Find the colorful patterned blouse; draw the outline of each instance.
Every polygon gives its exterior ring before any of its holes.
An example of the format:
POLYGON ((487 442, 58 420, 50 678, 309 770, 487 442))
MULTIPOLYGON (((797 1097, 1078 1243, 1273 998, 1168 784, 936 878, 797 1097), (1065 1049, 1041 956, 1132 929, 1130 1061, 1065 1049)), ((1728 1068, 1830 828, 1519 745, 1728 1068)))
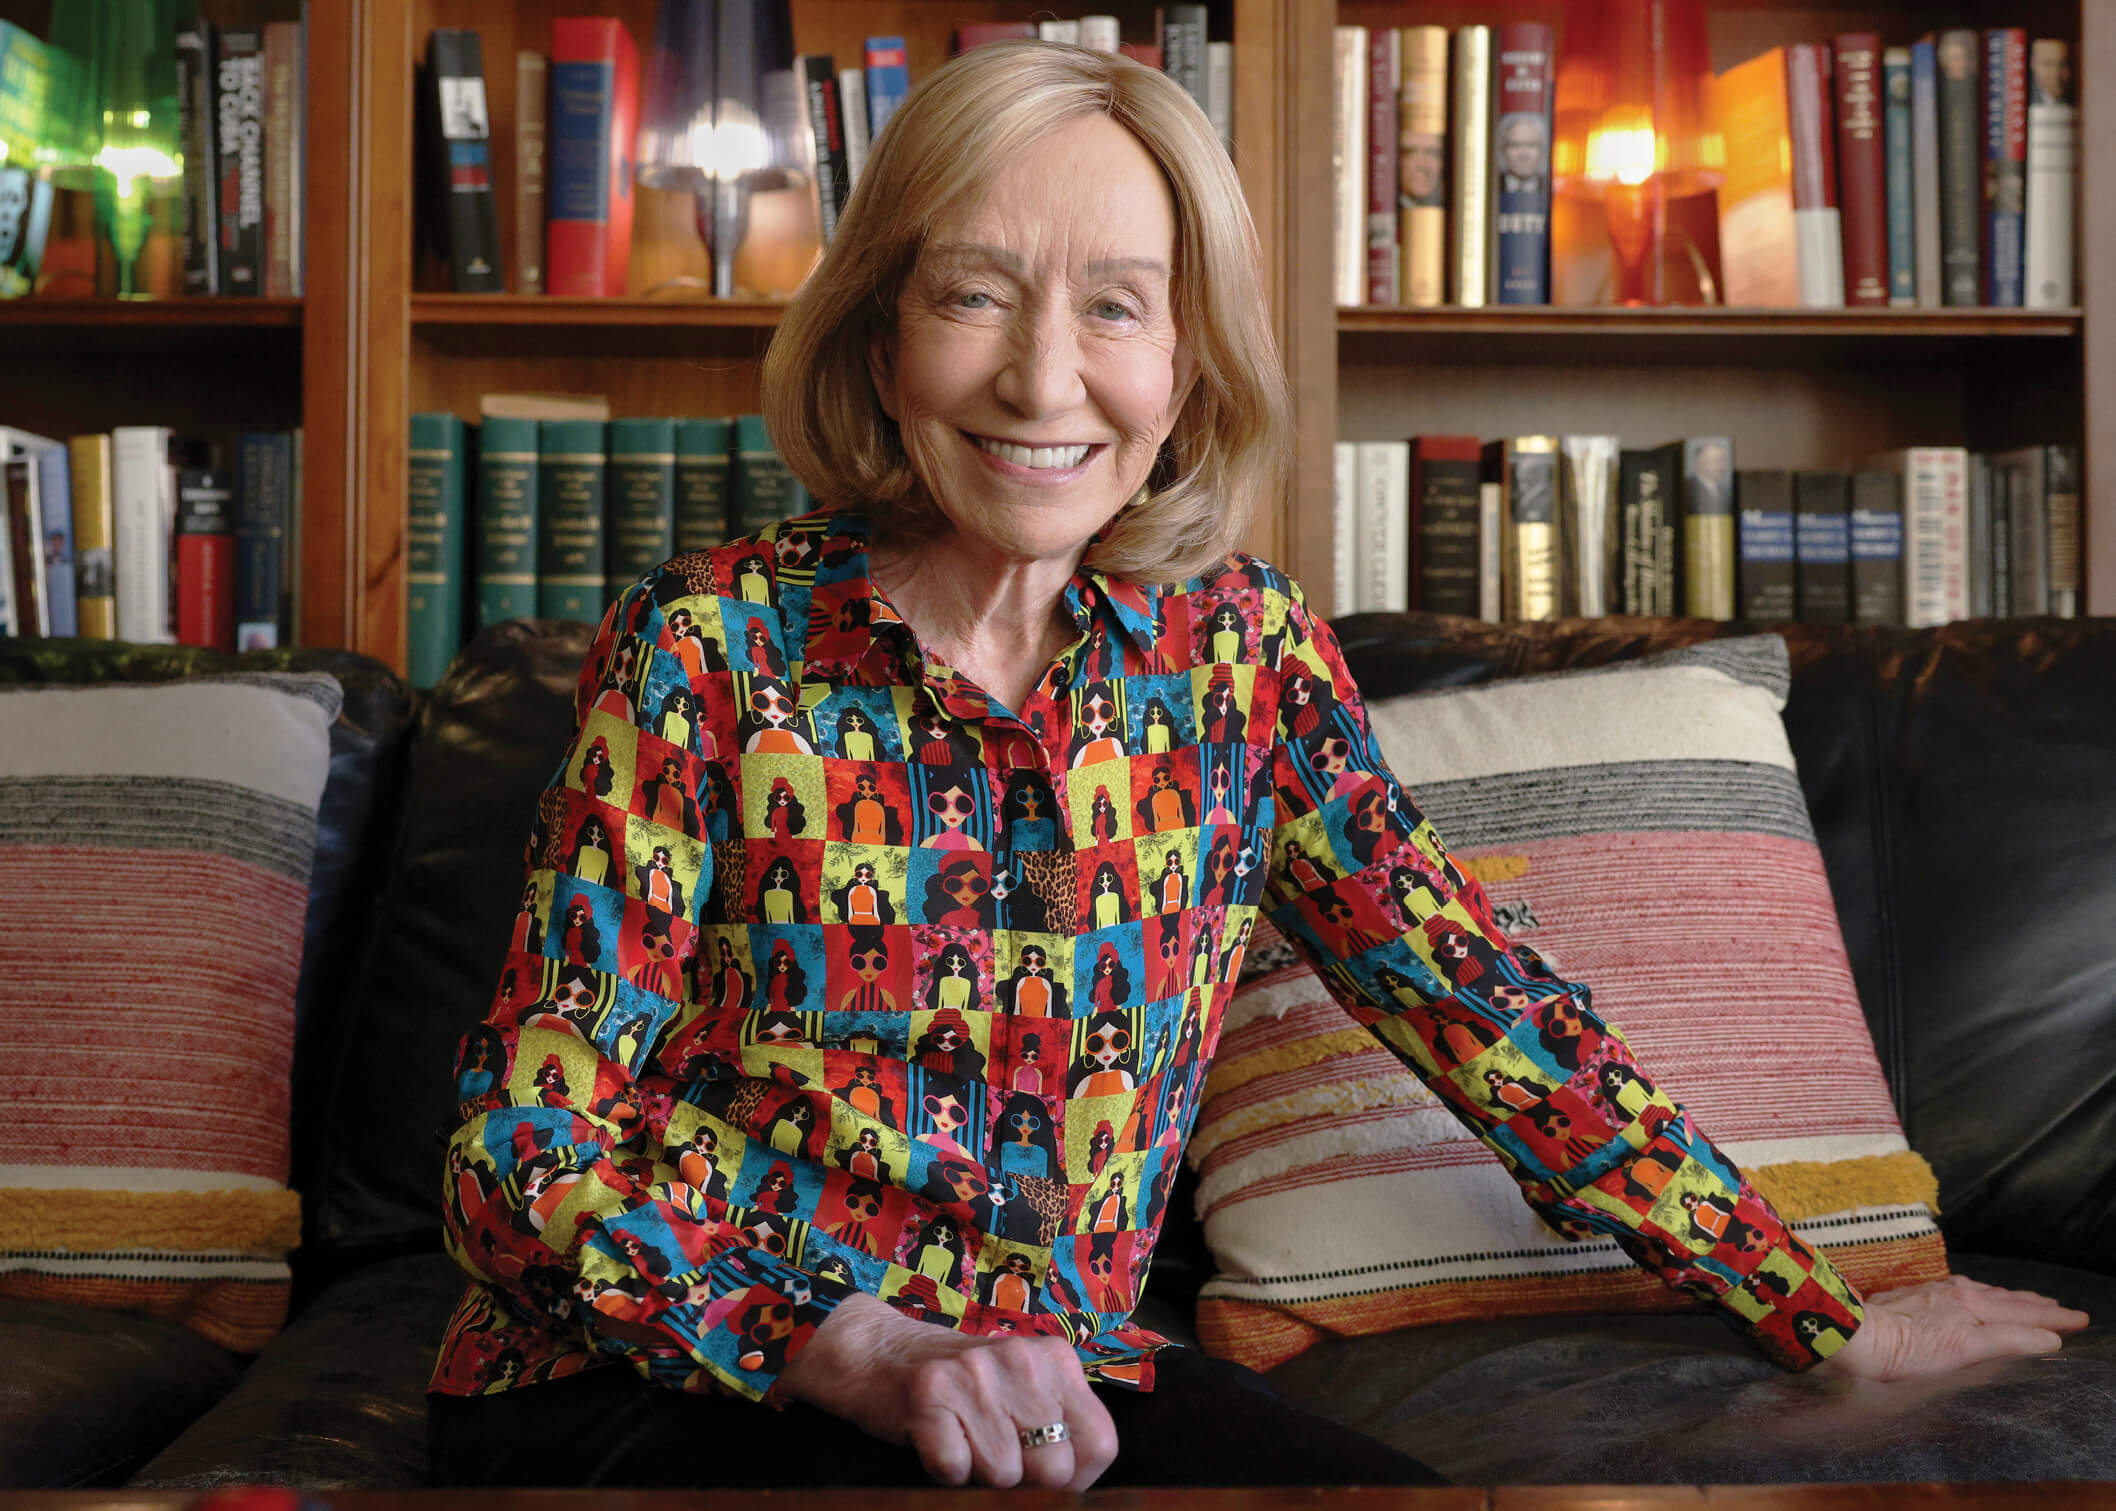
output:
POLYGON ((1091 1377, 1149 1389, 1158 1337, 1130 1321, 1257 909, 1317 958, 1343 1004, 1486 1140, 1545 1219, 1568 1234, 1607 1233, 1667 1282, 1719 1302, 1769 1356, 1796 1367, 1832 1353, 1859 1322, 1858 1298, 1825 1260, 1805 1247, 1590 1010, 1588 993, 1500 935, 1484 898, 1385 768, 1332 633, 1277 570, 1242 555, 1178 587, 1145 588, 1082 571, 1063 597, 1079 634, 1012 712, 926 651, 870 580, 863 520, 821 513, 661 567, 624 593, 601 625, 575 695, 579 732, 534 815, 521 911, 489 1020, 463 1040, 445 1196, 448 1245, 475 1279, 451 1322, 432 1388, 478 1394, 620 1358, 663 1385, 761 1396, 839 1300, 857 1287, 913 1317, 975 1333, 1056 1333, 1072 1341, 1091 1377))

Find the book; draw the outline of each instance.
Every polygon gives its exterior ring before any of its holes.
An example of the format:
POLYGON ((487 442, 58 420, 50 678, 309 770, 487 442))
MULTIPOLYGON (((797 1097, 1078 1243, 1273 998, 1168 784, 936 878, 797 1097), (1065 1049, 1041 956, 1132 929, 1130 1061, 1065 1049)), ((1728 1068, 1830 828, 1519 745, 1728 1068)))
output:
POLYGON ((1368 36, 1364 26, 1337 26, 1334 31, 1332 168, 1335 193, 1334 228, 1335 301, 1341 307, 1361 304, 1365 289, 1365 247, 1367 88, 1368 36))
POLYGON ((214 95, 216 30, 210 21, 195 20, 179 24, 175 39, 178 86, 178 134, 184 161, 183 187, 184 291, 187 295, 212 295, 220 292, 219 245, 217 202, 218 181, 215 164, 214 95))
POLYGON ((864 69, 848 67, 838 70, 839 103, 845 140, 849 189, 857 184, 863 171, 869 148, 868 113, 864 69))
POLYGON ((0 462, 0 538, 4 538, 5 559, 0 568, 7 580, 9 621, 12 634, 25 637, 50 635, 47 577, 42 542, 42 526, 36 493, 38 476, 33 454, 21 451, 0 462))
POLYGON ((811 55, 796 58, 796 72, 803 86, 804 159, 812 165, 821 239, 827 245, 832 237, 850 191, 850 176, 834 62, 828 55, 811 55))
POLYGON ((220 293, 252 297, 264 293, 265 138, 263 31, 254 27, 227 27, 218 32, 214 98, 215 164, 219 177, 216 198, 219 220, 220 293))
POLYGON ((236 493, 233 476, 222 470, 185 468, 178 473, 175 542, 177 557, 177 643, 232 652, 237 650, 235 568, 236 493))
POLYGON ((1969 617, 1993 617, 1995 604, 1993 572, 1994 539, 1991 499, 1991 470, 1988 455, 1973 454, 1968 458, 1967 567, 1969 590, 1969 617))
POLYGON ((1395 27, 1372 27, 1367 34, 1366 62, 1364 183, 1365 187, 1365 278, 1362 303, 1381 306, 1402 304, 1398 223, 1398 168, 1399 100, 1403 87, 1402 37, 1395 27))
POLYGON ((2064 618, 2078 617, 2082 610, 2082 483, 2080 447, 2072 444, 2055 444, 2045 447, 2044 473, 2049 571, 2049 613, 2064 618))
POLYGON ((43 552, 46 578, 45 595, 49 634, 60 638, 79 635, 78 607, 71 495, 71 470, 70 447, 55 441, 34 451, 36 474, 32 482, 39 513, 39 535, 43 552))
POLYGON ((1886 218, 1888 259, 1888 303, 1893 306, 1914 306, 1917 301, 1916 215, 1913 191, 1914 169, 1911 56, 1910 48, 1892 46, 1883 52, 1883 73, 1886 218))
POLYGON ((1619 455, 1619 503, 1622 550, 1622 612, 1627 615, 1673 615, 1677 611, 1676 515, 1682 482, 1683 459, 1679 444, 1647 449, 1624 449, 1619 455))
POLYGON ((1941 31, 1936 43, 1940 235, 1943 305, 1976 306, 1982 298, 1982 84, 1979 33, 1965 28, 1941 31))
POLYGON ((115 530, 117 639, 138 644, 173 644, 171 582, 175 493, 169 465, 171 431, 159 426, 125 426, 111 431, 110 471, 115 530))
POLYGON ((1613 435, 1568 435, 1561 438, 1559 456, 1558 519, 1560 610, 1563 617, 1608 615, 1617 611, 1622 599, 1620 513, 1618 501, 1620 439, 1613 435))
POLYGON ((1494 28, 1491 180, 1494 238, 1493 301, 1500 304, 1543 304, 1549 301, 1550 142, 1552 113, 1553 31, 1545 24, 1519 21, 1494 28))
POLYGON ((2002 618, 2014 615, 2015 589, 2014 537, 2011 522, 2011 478, 1984 453, 1970 456, 1972 530, 1974 525, 1975 494, 1980 485, 1985 499, 1983 531, 1969 536, 1968 554, 1972 562, 1980 548, 1989 555, 1992 615, 2002 618))
POLYGON ((547 168, 546 289, 553 295, 619 297, 626 292, 635 201, 630 172, 639 109, 639 58, 623 22, 606 17, 557 17, 552 20, 547 168))
POLYGON ((1113 15, 1095 14, 1079 17, 1079 45, 1094 50, 1114 53, 1121 49, 1119 19, 1113 15))
POLYGON ((678 555, 715 548, 730 539, 730 423, 724 418, 691 417, 674 422, 674 552, 678 555))
POLYGON ((117 639, 115 588, 115 530, 114 501, 111 489, 111 437, 105 434, 83 434, 68 441, 75 540, 77 606, 80 634, 86 638, 117 639))
POLYGON ((1196 3, 1177 3, 1166 6, 1162 37, 1167 73, 1186 91, 1203 111, 1208 108, 1205 52, 1209 22, 1209 7, 1196 3))
POLYGON ((2049 520, 2045 473, 2047 447, 2032 446, 1996 453, 1991 456, 1994 492, 2003 485, 2007 506, 2007 529, 2011 572, 2007 611, 2010 616, 2040 616, 2050 612, 2050 557, 2049 520))
POLYGON ((1790 308, 1801 305, 1800 246, 1796 224, 1786 50, 1778 47, 1723 72, 1714 79, 1713 97, 1727 161, 1718 194, 1723 289, 1729 307, 1790 308))
POLYGON ((1795 619, 1795 553, 1791 473, 1781 469, 1738 471, 1736 480, 1739 520, 1737 577, 1739 618, 1761 624, 1795 619))
POLYGON ((1234 148, 1233 85, 1234 63, 1232 42, 1208 41, 1205 47, 1206 87, 1206 111, 1225 150, 1231 155, 1234 148))
POLYGON ((536 420, 559 419, 587 419, 607 421, 611 415, 607 395, 534 392, 493 392, 482 395, 478 404, 481 418, 495 417, 536 420))
POLYGON ((1356 603, 1361 611, 1403 612, 1409 608, 1410 521, 1409 448, 1405 443, 1390 441, 1364 441, 1358 443, 1354 550, 1358 564, 1356 603))
POLYGON ((280 625, 281 645, 290 647, 298 644, 303 606, 304 582, 302 547, 303 540, 304 428, 297 426, 291 433, 291 464, 288 520, 283 557, 285 573, 280 600, 280 625))
POLYGON ((298 513, 293 474, 293 437, 287 433, 255 432, 238 437, 233 550, 233 599, 237 650, 278 648, 292 645, 291 586, 298 573, 298 559, 291 550, 292 532, 298 513))
POLYGON ((607 448, 606 424, 592 420, 545 420, 539 424, 537 610, 540 617, 598 622, 605 607, 607 544, 605 513, 607 448))
POLYGON ((1356 516, 1358 504, 1358 445, 1350 440, 1333 443, 1332 542, 1332 614, 1339 616, 1358 611, 1359 605, 1356 516))
POLYGON ((1499 540, 1502 617, 1507 622, 1551 620, 1560 616, 1557 455, 1559 442, 1550 435, 1529 435, 1489 442, 1484 449, 1484 476, 1499 485, 1499 540))
POLYGON ((2067 308, 2077 302, 2074 274, 2074 236, 2077 219, 2078 115, 2072 94, 2073 78, 2068 44, 2063 40, 2038 38, 2030 46, 2027 86, 2025 167, 2026 202, 2023 265, 2023 303, 2030 308, 2067 308))
POLYGON ((415 688, 434 687, 460 647, 463 621, 464 489, 466 473, 466 425, 450 412, 420 412, 410 417, 406 544, 407 558, 407 677, 415 688))
POLYGON ((1790 133, 1794 215, 1802 306, 1812 308, 1835 308, 1844 305, 1844 270, 1841 219, 1837 184, 1831 58, 1827 44, 1796 44, 1787 49, 1787 90, 1790 133))
POLYGON ((1479 484, 1479 618, 1489 622, 1502 622, 1504 611, 1503 554, 1501 531, 1504 510, 1503 485, 1487 478, 1479 484))
POLYGON ((1929 37, 1911 46, 1912 102, 1912 192, 1915 228, 1916 300, 1918 307, 1938 308, 1943 302, 1938 106, 1938 70, 1935 45, 1929 37))
POLYGON ((1882 50, 1878 33, 1847 33, 1836 36, 1832 45, 1833 106, 1835 117, 1842 262, 1841 276, 1844 304, 1855 307, 1886 306, 1890 301, 1890 248, 1888 234, 1887 162, 1883 139, 1882 50))
POLYGON ((730 478, 731 528, 736 539, 752 536, 770 524, 806 512, 809 503, 806 491, 787 469, 773 446, 763 415, 745 414, 735 417, 730 478))
POLYGON ((1969 617, 1968 453, 1960 447, 1913 447, 1899 449, 1875 458, 1874 466, 1894 471, 1901 481, 1904 522, 1905 623, 1912 628, 1936 626, 1969 617))
POLYGON ((540 442, 537 420, 495 415, 483 412, 478 429, 475 526, 475 623, 479 629, 511 619, 534 617, 537 612, 538 463, 540 442))
POLYGON ((674 544, 674 420, 628 417, 609 422, 608 523, 608 553, 605 588, 606 602, 614 601, 624 588, 676 554, 674 544))
POLYGON ((1400 33, 1401 74, 1395 157, 1397 239, 1400 244, 1399 302, 1418 308, 1442 305, 1447 296, 1448 140, 1449 33, 1441 26, 1404 27, 1400 33))
POLYGON ((1850 487, 1849 553, 1853 621, 1864 624, 1899 624, 1903 622, 1903 519, 1898 474, 1887 470, 1867 469, 1852 475, 1850 487))
POLYGON ((264 26, 265 128, 265 293, 268 297, 289 298, 301 295, 303 168, 303 22, 275 21, 264 26))
POLYGON ((1040 40, 1062 43, 1068 45, 1080 46, 1080 24, 1078 20, 1046 19, 1037 21, 1037 35, 1040 40))
POLYGON ((546 223, 546 196, 545 192, 548 86, 548 61, 542 53, 530 50, 517 50, 514 134, 515 162, 515 290, 522 294, 543 294, 546 223))
POLYGON ((1691 617, 1731 621, 1736 615, 1737 595, 1734 445, 1729 436, 1692 437, 1683 442, 1684 482, 1680 555, 1685 614, 1691 617))
POLYGON ((1797 618, 1804 622, 1841 623, 1851 620, 1849 520, 1849 476, 1833 469, 1794 472, 1795 540, 1797 618))
POLYGON ((900 36, 866 37, 864 48, 865 92, 868 109, 869 145, 878 140, 885 125, 908 93, 909 79, 905 39, 900 36))
POLYGON ((1481 307, 1490 300, 1491 204, 1489 175, 1491 27, 1481 25, 1460 26, 1454 34, 1451 123, 1454 213, 1450 229, 1448 285, 1451 301, 1465 307, 1481 307))
POLYGON ((2026 94, 2027 48, 2025 31, 2017 27, 1989 28, 1984 34, 1985 88, 1985 172, 1983 190, 1985 221, 1985 303, 1998 308, 2023 306, 2023 263, 2026 203, 2026 94))
POLYGON ((1429 612, 1475 617, 1480 613, 1480 567, 1479 522, 1482 446, 1477 437, 1464 435, 1423 435, 1412 438, 1408 445, 1411 564, 1409 586, 1410 607, 1429 612))

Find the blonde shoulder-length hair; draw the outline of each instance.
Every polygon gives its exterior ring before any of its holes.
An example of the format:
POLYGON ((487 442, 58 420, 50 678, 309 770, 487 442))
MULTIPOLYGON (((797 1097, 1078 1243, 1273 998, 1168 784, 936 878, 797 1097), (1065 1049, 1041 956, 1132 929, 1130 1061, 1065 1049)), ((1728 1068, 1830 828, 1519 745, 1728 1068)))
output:
POLYGON ((1144 497, 1124 508, 1091 548, 1086 565, 1130 580, 1162 584, 1195 575, 1236 547, 1254 510, 1275 505, 1285 489, 1292 447, 1291 406, 1262 285, 1257 240, 1234 169, 1205 115, 1168 76, 1122 56, 1028 40, 980 47, 935 71, 913 90, 879 139, 824 256, 782 318, 762 366, 762 407, 777 451, 822 507, 862 510, 890 529, 913 531, 936 522, 893 423, 880 405, 867 363, 871 337, 894 321, 902 289, 942 213, 981 194, 1032 141, 1073 119, 1102 113, 1130 130, 1160 166, 1174 199, 1177 233, 1171 293, 1176 327, 1195 357, 1199 377, 1150 473, 1144 497))

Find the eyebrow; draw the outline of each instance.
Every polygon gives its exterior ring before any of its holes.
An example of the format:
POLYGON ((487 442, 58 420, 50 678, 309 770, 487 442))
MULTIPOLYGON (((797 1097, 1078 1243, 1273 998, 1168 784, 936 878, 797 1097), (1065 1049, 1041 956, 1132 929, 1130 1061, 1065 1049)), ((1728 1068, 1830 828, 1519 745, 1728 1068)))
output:
MULTIPOLYGON (((931 245, 925 252, 930 259, 963 262, 989 262, 1017 275, 1023 271, 1023 262, 1016 252, 990 244, 959 242, 931 245)), ((1085 271, 1094 274, 1139 270, 1154 273, 1164 278, 1171 277, 1169 267, 1158 259, 1146 257, 1116 257, 1096 260, 1085 265, 1085 271)))

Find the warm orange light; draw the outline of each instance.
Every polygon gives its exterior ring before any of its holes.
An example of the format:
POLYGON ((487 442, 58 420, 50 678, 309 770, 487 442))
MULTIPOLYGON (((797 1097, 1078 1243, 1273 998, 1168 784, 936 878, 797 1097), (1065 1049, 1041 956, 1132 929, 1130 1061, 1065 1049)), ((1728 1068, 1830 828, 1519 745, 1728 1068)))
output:
POLYGON ((1648 112, 1612 109, 1587 137, 1583 175, 1586 180, 1605 185, 1612 182, 1630 186, 1642 185, 1659 169, 1657 137, 1648 112))
POLYGON ((1661 190, 1673 198, 1716 187, 1724 168, 1724 148, 1711 115, 1710 58, 1702 0, 1569 0, 1558 48, 1559 65, 1555 91, 1553 167, 1558 189, 1598 195, 1614 184, 1636 187, 1658 174, 1661 190))

